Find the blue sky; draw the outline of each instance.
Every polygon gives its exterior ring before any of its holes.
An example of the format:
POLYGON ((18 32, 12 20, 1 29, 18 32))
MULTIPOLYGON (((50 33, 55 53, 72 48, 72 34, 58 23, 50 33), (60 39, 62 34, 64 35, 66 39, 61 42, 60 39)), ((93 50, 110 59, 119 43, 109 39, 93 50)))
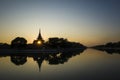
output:
POLYGON ((110 41, 112 42, 116 41, 120 41, 120 36, 119 38, 120 30, 120 14, 120 1, 118 0, 0 0, 0 42, 9 43, 11 42, 11 40, 18 36, 23 37, 25 37, 28 41, 28 43, 32 43, 35 38, 36 40, 38 33, 40 27, 41 29, 42 35, 45 40, 46 40, 50 37, 60 37, 67 38, 68 40, 82 43, 85 45, 89 46, 98 44, 102 44, 110 41))

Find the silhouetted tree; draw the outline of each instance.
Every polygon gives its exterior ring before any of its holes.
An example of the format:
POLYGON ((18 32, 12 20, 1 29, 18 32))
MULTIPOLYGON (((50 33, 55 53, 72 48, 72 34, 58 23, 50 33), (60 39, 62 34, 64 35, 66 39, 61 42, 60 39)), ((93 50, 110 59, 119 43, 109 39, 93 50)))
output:
POLYGON ((110 54, 115 53, 120 53, 120 41, 118 42, 113 42, 115 43, 111 42, 107 43, 104 45, 99 45, 92 47, 98 50, 105 51, 110 54))
POLYGON ((27 40, 26 39, 21 37, 19 37, 15 38, 15 39, 11 41, 11 47, 14 48, 25 48, 27 44, 27 40))
POLYGON ((113 43, 111 42, 108 43, 104 46, 108 47, 112 47, 113 45, 113 43))
POLYGON ((11 48, 9 47, 11 46, 6 43, 0 43, 0 50, 1 48, 6 49, 11 48))
POLYGON ((79 43, 73 42, 68 41, 68 40, 63 38, 53 37, 54 38, 49 38, 48 43, 47 41, 45 45, 48 47, 53 48, 87 48, 85 46, 79 43))

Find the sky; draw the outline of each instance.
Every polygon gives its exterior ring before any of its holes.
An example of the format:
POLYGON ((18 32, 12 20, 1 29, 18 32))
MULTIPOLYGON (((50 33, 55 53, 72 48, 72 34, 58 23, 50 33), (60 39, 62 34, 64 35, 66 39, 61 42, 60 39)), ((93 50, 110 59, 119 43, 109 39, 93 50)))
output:
POLYGON ((90 46, 99 44, 103 44, 109 42, 115 42, 120 41, 120 0, 0 0, 0 43, 6 43, 10 44, 13 39, 17 37, 23 37, 27 39, 28 43, 31 43, 37 38, 38 34, 40 28, 43 39, 47 41, 49 37, 59 37, 66 38, 70 41, 79 42, 87 46, 90 46))

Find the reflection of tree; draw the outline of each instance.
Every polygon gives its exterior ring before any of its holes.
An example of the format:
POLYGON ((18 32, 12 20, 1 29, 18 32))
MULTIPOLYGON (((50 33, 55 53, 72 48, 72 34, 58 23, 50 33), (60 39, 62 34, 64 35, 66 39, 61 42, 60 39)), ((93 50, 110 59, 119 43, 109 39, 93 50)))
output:
POLYGON ((35 54, 23 56, 16 56, 18 55, 11 56, 11 62, 17 65, 23 65, 27 60, 27 56, 30 57, 32 57, 34 60, 35 61, 37 62, 39 68, 39 72, 41 70, 41 66, 43 61, 46 60, 50 65, 54 64, 55 65, 59 64, 63 64, 68 61, 68 60, 74 56, 78 55, 84 51, 84 49, 76 49, 78 50, 74 49, 70 50, 71 49, 63 49, 65 50, 61 50, 60 52, 49 53, 45 53, 35 54))
POLYGON ((118 42, 109 42, 104 45, 100 45, 94 46, 92 48, 103 51, 105 51, 110 54, 115 53, 119 53, 120 55, 120 41, 118 42))
POLYGON ((12 62, 17 65, 24 65, 22 64, 26 63, 27 59, 27 56, 11 56, 11 62, 12 62))
POLYGON ((105 51, 110 54, 115 53, 119 53, 120 55, 120 49, 106 49, 103 51, 105 51))
POLYGON ((50 64, 64 64, 64 62, 66 62, 72 57, 77 55, 78 54, 82 53, 84 50, 82 48, 81 50, 69 51, 64 51, 61 53, 62 52, 58 53, 53 53, 49 54, 49 57, 48 55, 46 59, 49 63, 50 64))
POLYGON ((61 55, 61 53, 51 53, 53 54, 49 54, 49 57, 48 55, 46 59, 49 63, 50 64, 61 64, 67 61, 67 59, 63 58, 61 55))
POLYGON ((117 53, 120 54, 120 49, 110 49, 98 48, 94 48, 98 50, 107 52, 109 54, 117 53))
POLYGON ((42 54, 42 52, 40 55, 36 55, 32 56, 35 62, 36 60, 37 63, 39 68, 39 72, 41 70, 41 66, 43 61, 45 60, 49 62, 50 65, 55 64, 55 65, 59 64, 63 64, 68 61, 71 57, 78 55, 84 51, 84 49, 81 49, 77 50, 73 50, 67 51, 67 50, 59 52, 53 53, 51 53, 47 54, 49 53, 45 54, 47 53, 42 54))

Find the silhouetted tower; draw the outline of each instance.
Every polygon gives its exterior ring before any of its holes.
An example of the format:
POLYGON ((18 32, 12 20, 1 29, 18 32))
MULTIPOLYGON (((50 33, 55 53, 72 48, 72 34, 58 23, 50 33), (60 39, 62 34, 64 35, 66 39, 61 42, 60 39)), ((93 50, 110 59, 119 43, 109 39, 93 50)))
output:
POLYGON ((39 34, 37 38, 37 40, 43 40, 41 34, 41 30, 39 28, 39 34))
POLYGON ((45 42, 44 41, 41 35, 41 30, 39 28, 39 33, 37 39, 33 41, 33 44, 37 45, 41 45, 45 42))

